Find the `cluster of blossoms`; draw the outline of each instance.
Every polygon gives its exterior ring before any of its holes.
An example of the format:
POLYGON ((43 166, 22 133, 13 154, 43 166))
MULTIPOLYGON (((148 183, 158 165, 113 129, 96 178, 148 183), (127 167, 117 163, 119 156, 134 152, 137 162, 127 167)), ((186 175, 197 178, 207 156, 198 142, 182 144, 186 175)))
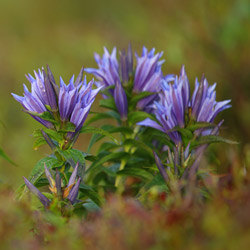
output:
POLYGON ((80 73, 76 80, 74 82, 74 74, 71 78, 67 86, 60 77, 60 87, 57 85, 49 67, 47 67, 47 75, 44 69, 36 71, 34 70, 35 78, 29 74, 26 76, 31 84, 31 93, 24 83, 24 96, 19 96, 12 93, 13 97, 19 102, 21 103, 25 111, 29 113, 32 117, 45 126, 45 127, 55 129, 57 124, 59 124, 59 128, 63 129, 67 122, 74 124, 75 128, 74 132, 70 132, 66 135, 68 140, 73 140, 83 125, 83 124, 86 119, 92 104, 94 102, 95 98, 101 87, 94 90, 91 88, 94 82, 93 80, 87 84, 86 76, 83 81, 83 67, 80 73), (38 116, 45 112, 49 112, 53 117, 55 121, 47 120, 40 116, 38 116))
MULTIPOLYGON (((227 100, 219 102, 216 101, 216 90, 215 92, 216 82, 211 87, 204 76, 199 83, 197 78, 195 82, 195 87, 192 98, 190 94, 190 85, 183 65, 179 77, 167 76, 161 84, 162 89, 159 95, 159 101, 155 101, 153 106, 156 117, 160 124, 148 118, 137 124, 152 127, 168 134, 175 144, 181 143, 181 137, 179 133, 175 131, 169 131, 176 127, 184 128, 184 127, 193 122, 205 122, 212 123, 219 112, 231 107, 230 100, 227 100)), ((203 135, 211 132, 211 130, 207 129, 202 131, 203 135)))
MULTIPOLYGON (((135 53, 136 62, 134 67, 133 53, 130 44, 127 51, 123 50, 119 52, 120 56, 118 62, 116 47, 110 54, 105 47, 103 57, 95 53, 95 59, 99 68, 86 68, 85 72, 93 74, 97 79, 97 89, 92 89, 94 80, 87 83, 86 76, 83 80, 83 67, 78 77, 74 81, 74 74, 67 85, 60 77, 60 85, 58 86, 50 69, 34 71, 35 77, 29 74, 26 76, 31 85, 31 92, 24 83, 24 96, 12 95, 23 106, 25 111, 51 131, 51 128, 56 135, 63 134, 63 138, 56 141, 62 150, 67 149, 74 143, 89 113, 91 106, 100 90, 105 89, 104 98, 112 98, 114 103, 120 116, 117 120, 127 121, 126 125, 130 127, 130 114, 137 110, 144 111, 149 113, 137 112, 146 117, 150 117, 136 124, 151 127, 166 133, 176 146, 172 148, 163 147, 162 150, 167 149, 168 153, 167 166, 173 166, 174 173, 178 178, 182 175, 186 178, 189 169, 191 174, 196 172, 200 158, 207 145, 200 146, 193 154, 195 159, 190 168, 187 167, 190 156, 190 145, 191 137, 203 135, 217 135, 222 122, 216 126, 212 124, 218 113, 230 107, 230 100, 216 102, 216 84, 210 85, 203 75, 200 82, 196 79, 193 94, 191 94, 189 81, 183 65, 179 75, 163 75, 161 68, 164 60, 160 60, 164 52, 155 53, 155 48, 149 51, 143 46, 141 57, 135 53), (196 125, 189 137, 185 141, 179 131, 187 131, 191 125, 196 125), (203 127, 196 126, 200 122, 205 123, 203 127)), ((62 201, 69 200, 72 204, 76 203, 81 179, 77 177, 78 164, 74 170, 66 186, 62 188, 60 174, 57 170, 55 181, 52 177, 47 167, 45 165, 45 174, 49 182, 51 192, 62 201)), ((34 185, 24 178, 26 185, 40 200, 47 209, 52 202, 40 192, 34 185)), ((168 174, 155 152, 155 160, 161 174, 167 182, 168 174)), ((53 150, 55 146, 49 136, 42 130, 42 135, 53 150)), ((131 122, 134 126, 137 121, 131 122)), ((132 139, 139 140, 137 137, 132 139)), ((136 131, 138 127, 132 133, 136 131)))
POLYGON ((105 47, 103 57, 95 53, 95 59, 99 69, 91 68, 86 68, 85 71, 95 75, 98 80, 98 84, 101 86, 108 87, 111 94, 114 98, 118 112, 120 113, 122 120, 126 120, 128 111, 128 99, 126 94, 126 90, 132 90, 132 94, 137 94, 143 92, 151 92, 153 94, 139 101, 137 105, 137 109, 144 110, 155 100, 157 99, 157 93, 160 89, 160 85, 163 75, 161 70, 161 66, 165 60, 160 60, 163 54, 163 52, 155 54, 155 48, 149 51, 144 46, 140 57, 135 52, 136 61, 135 70, 133 67, 133 54, 130 44, 126 54, 125 50, 120 51, 120 61, 118 62, 116 54, 117 52, 116 48, 114 48, 111 55, 105 47), (114 89, 110 89, 113 85, 114 89))
MULTIPOLYGON (((49 182, 50 187, 49 188, 53 195, 57 198, 61 200, 69 200, 72 205, 77 202, 77 197, 79 190, 81 179, 79 176, 77 180, 78 163, 74 169, 68 183, 66 187, 62 188, 61 181, 60 173, 57 171, 55 181, 53 178, 48 168, 44 165, 45 170, 45 174, 49 182)), ((44 206, 46 208, 48 208, 51 203, 51 201, 44 195, 31 183, 24 177, 23 176, 26 185, 31 192, 37 196, 37 197, 44 206)))

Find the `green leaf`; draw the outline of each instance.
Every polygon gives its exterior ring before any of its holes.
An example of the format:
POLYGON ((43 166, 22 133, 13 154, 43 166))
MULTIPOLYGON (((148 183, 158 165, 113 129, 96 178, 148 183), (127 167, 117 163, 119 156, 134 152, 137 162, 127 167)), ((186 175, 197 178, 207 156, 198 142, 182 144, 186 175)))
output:
POLYGON ((73 149, 63 150, 57 149, 57 151, 65 160, 66 161, 72 166, 73 166, 78 162, 80 164, 85 165, 85 158, 87 155, 87 154, 77 149, 73 149))
POLYGON ((86 196, 92 200, 93 202, 99 206, 101 206, 101 201, 100 197, 96 191, 92 188, 91 187, 81 183, 79 189, 80 193, 81 192, 79 197, 80 199, 85 196, 86 196))
POLYGON ((68 132, 75 132, 76 127, 75 124, 71 123, 72 122, 67 122, 65 127, 64 128, 59 130, 59 132, 67 133, 68 132))
MULTIPOLYGON (((59 142, 63 140, 63 135, 57 131, 53 129, 43 128, 43 131, 53 139, 58 142, 59 142)), ((38 129, 33 132, 33 136, 36 138, 40 138, 38 137, 44 138, 42 134, 41 129, 38 129)))
POLYGON ((162 145, 166 145, 171 148, 174 146, 173 142, 172 142, 167 134, 153 128, 144 128, 145 130, 143 134, 142 140, 148 143, 156 140, 158 142, 162 145))
POLYGON ((173 132, 177 132, 176 131, 180 133, 182 136, 183 137, 186 139, 192 139, 193 137, 193 133, 189 130, 185 128, 182 128, 178 126, 174 127, 174 128, 167 131, 167 133, 173 132))
POLYGON ((88 146, 87 151, 89 153, 93 145, 98 141, 104 137, 103 135, 99 134, 93 134, 91 138, 88 146))
POLYGON ((103 151, 107 151, 115 148, 122 147, 122 145, 118 145, 112 142, 104 142, 104 144, 103 142, 98 150, 98 154, 99 153, 103 151))
POLYGON ((88 133, 101 134, 101 135, 109 137, 110 139, 116 143, 118 143, 115 137, 114 137, 108 132, 103 129, 99 128, 97 128, 90 126, 83 126, 81 130, 80 129, 80 133, 88 133))
POLYGON ((44 172, 44 164, 46 164, 46 165, 49 169, 61 166, 62 164, 62 162, 58 161, 57 157, 56 159, 53 155, 51 156, 50 156, 43 158, 39 161, 37 163, 33 169, 32 170, 30 175, 28 179, 34 185, 36 184, 39 179, 40 179, 44 172))
POLYGON ((94 122, 99 120, 106 119, 114 119, 118 121, 119 123, 120 121, 120 116, 117 112, 113 111, 107 111, 109 112, 99 113, 91 113, 94 114, 92 117, 87 120, 87 122, 85 122, 85 126, 89 125, 94 122))
POLYGON ((142 190, 144 192, 146 191, 152 188, 152 187, 159 186, 166 186, 166 185, 165 181, 160 173, 157 173, 153 178, 152 180, 151 180, 143 186, 139 192, 140 194, 142 190))
POLYGON ((126 146, 132 146, 136 148, 141 149, 145 151, 150 155, 153 157, 153 153, 151 148, 141 141, 132 139, 129 139, 125 140, 123 144, 126 146))
POLYGON ((58 149, 57 151, 63 159, 64 160, 71 166, 74 168, 77 163, 78 163, 78 176, 83 180, 85 176, 85 158, 87 155, 87 154, 79 150, 75 149, 62 150, 58 149))
POLYGON ((15 166, 17 166, 17 164, 9 158, 5 152, 4 153, 3 149, 0 148, 0 156, 10 163, 15 166))
POLYGON ((37 138, 34 143, 33 145, 33 149, 36 150, 38 150, 39 147, 43 145, 47 144, 46 140, 42 137, 38 138, 37 138))
POLYGON ((142 111, 136 111, 134 112, 130 112, 128 115, 128 122, 132 124, 135 124, 146 119, 147 118, 151 118, 149 119, 155 120, 155 117, 152 115, 142 111))
POLYGON ((133 134, 133 129, 129 128, 130 127, 120 126, 122 127, 117 127, 111 128, 107 131, 110 133, 120 133, 124 134, 129 135, 133 134))
POLYGON ((198 129, 205 128, 213 128, 217 125, 207 122, 197 122, 197 123, 186 126, 188 127, 186 128, 193 132, 198 129))
POLYGON ((191 150, 201 145, 215 143, 221 142, 224 143, 233 144, 237 144, 239 143, 231 140, 229 140, 219 136, 213 135, 208 135, 206 136, 201 136, 197 139, 191 142, 190 144, 190 148, 191 150))
POLYGON ((40 178, 36 184, 36 187, 39 187, 37 188, 42 187, 50 184, 49 183, 49 182, 47 178, 40 178))
POLYGON ((97 168, 103 164, 107 162, 119 162, 123 159, 129 158, 130 156, 131 155, 125 152, 115 152, 107 155, 105 155, 101 157, 90 166, 89 169, 87 169, 86 173, 90 171, 94 171, 97 168))
POLYGON ((100 100, 100 101, 99 103, 101 107, 107 108, 112 110, 117 111, 116 105, 113 98, 106 98, 108 99, 104 99, 100 100))
POLYGON ((52 114, 48 111, 42 112, 44 113, 39 113, 25 110, 24 111, 34 116, 36 116, 44 120, 52 122, 54 124, 59 124, 59 122, 55 120, 52 114))
MULTIPOLYGON (((46 165, 49 169, 61 166, 62 164, 62 162, 58 161, 59 160, 52 155, 44 158, 43 158, 39 161, 37 163, 32 170, 30 175, 29 178, 28 178, 31 183, 36 186, 36 184, 40 179, 44 173, 44 164, 46 164, 46 165)), ((17 189, 16 193, 16 197, 20 200, 23 195, 24 194, 26 185, 23 184, 17 189)))
POLYGON ((153 175, 146 170, 141 168, 126 168, 122 170, 117 172, 117 175, 130 176, 141 178, 143 180, 148 180, 152 179, 153 175))
POLYGON ((156 93, 145 91, 142 92, 137 94, 131 98, 130 105, 132 106, 136 105, 139 100, 140 102, 140 100, 152 95, 156 93))

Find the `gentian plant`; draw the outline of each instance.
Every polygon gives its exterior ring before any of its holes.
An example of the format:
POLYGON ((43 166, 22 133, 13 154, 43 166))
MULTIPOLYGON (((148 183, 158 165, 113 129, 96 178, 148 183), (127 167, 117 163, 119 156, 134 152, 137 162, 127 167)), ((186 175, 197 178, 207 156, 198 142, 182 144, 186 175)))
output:
MULTIPOLYGON (((56 211, 67 217, 73 211, 82 211, 83 215, 87 210, 97 209, 108 193, 112 192, 139 197, 146 197, 153 190, 159 190, 167 193, 175 193, 179 196, 185 195, 194 187, 199 187, 197 180, 201 181, 200 160, 209 144, 216 142, 232 142, 219 136, 219 130, 223 122, 215 123, 215 119, 218 113, 230 107, 230 100, 216 102, 216 84, 210 86, 203 75, 199 83, 196 78, 194 91, 191 96, 190 85, 183 65, 179 76, 172 74, 164 76, 161 67, 165 60, 161 60, 163 53, 155 53, 154 49, 148 51, 144 46, 140 57, 137 53, 133 54, 130 44, 127 51, 123 50, 119 52, 118 60, 115 47, 110 55, 106 47, 102 57, 95 53, 95 59, 99 68, 86 68, 85 71, 94 75, 97 80, 88 83, 83 75, 83 67, 76 80, 72 77, 67 85, 60 77, 60 85, 57 85, 50 68, 35 71, 35 77, 29 74, 27 78, 31 84, 31 92, 24 84, 24 96, 12 94, 15 99, 22 104, 25 111, 45 127, 34 132, 35 142, 34 149, 44 144, 48 144, 52 150, 52 154, 40 160, 33 169, 28 179, 24 179, 27 187, 36 195, 47 210, 56 211), (81 133, 93 133, 86 153, 72 147, 81 133), (99 113, 90 111, 92 105, 99 91, 103 97, 99 106, 108 110, 99 113), (99 128, 89 126, 94 122, 102 119, 113 119, 114 121, 99 128), (111 140, 103 140, 97 151, 92 154, 91 149, 94 144, 105 136, 111 140), (51 193, 42 193, 37 188, 49 186, 51 193), (86 121, 89 112, 92 116, 86 121), (98 88, 92 89, 95 84, 98 88), (55 180, 51 173, 55 174, 55 180)), ((25 190, 25 184, 18 189, 18 197, 22 196, 25 190)))
MULTIPOLYGON (((93 173, 90 176, 94 183, 108 182, 108 186, 112 187, 114 182, 116 188, 123 191, 125 178, 121 177, 135 177, 131 181, 137 188, 152 176, 151 166, 154 164, 154 160, 151 148, 139 139, 140 129, 136 123, 148 117, 152 118, 154 116, 150 112, 152 109, 152 104, 159 99, 158 93, 161 87, 161 83, 164 79, 161 67, 164 61, 161 58, 164 52, 155 53, 155 49, 148 51, 147 47, 143 47, 141 56, 135 53, 135 59, 132 50, 130 43, 126 52, 125 50, 119 51, 119 60, 117 57, 117 50, 115 47, 110 54, 105 47, 103 57, 95 53, 95 59, 99 68, 86 68, 85 71, 94 75, 97 79, 98 86, 103 86, 103 100, 99 101, 101 106, 110 110, 105 113, 99 113, 94 115, 89 121, 89 123, 104 118, 114 118, 116 121, 116 125, 105 125, 101 128, 110 133, 120 133, 119 142, 118 146, 113 143, 106 143, 102 144, 98 152, 98 161, 105 161, 109 166, 109 172, 100 167, 95 161, 89 170, 93 173)), ((92 141, 94 142, 102 138, 94 136, 92 141)))
MULTIPOLYGON (((168 145, 157 142, 157 148, 155 148, 161 156, 162 160, 154 153, 157 165, 162 176, 166 183, 174 179, 180 180, 194 179, 197 175, 198 168, 202 155, 209 144, 215 142, 222 142, 235 143, 231 141, 218 136, 223 120, 217 125, 214 122, 215 118, 219 112, 231 107, 230 100, 216 102, 216 83, 210 86, 203 75, 200 84, 196 78, 194 93, 190 95, 190 85, 183 65, 179 76, 168 76, 162 81, 161 90, 159 93, 159 100, 152 105, 156 120, 148 118, 138 123, 138 125, 150 127, 162 132, 162 136, 169 141, 168 145)), ((170 182, 167 187, 170 188, 170 182)))
MULTIPOLYGON (((87 84, 86 77, 83 80, 83 67, 75 82, 73 75, 67 86, 60 77, 60 87, 56 83, 54 77, 49 67, 47 67, 47 74, 44 69, 35 71, 35 78, 30 75, 26 76, 31 84, 31 93, 24 84, 24 96, 20 96, 12 94, 15 99, 23 105, 24 111, 31 115, 37 121, 44 125, 44 128, 35 131, 33 136, 37 139, 34 145, 35 150, 40 146, 47 143, 53 151, 51 155, 40 160, 36 165, 32 171, 29 180, 25 179, 26 186, 40 197, 44 197, 36 190, 36 186, 39 187, 47 185, 48 181, 44 181, 43 175, 46 174, 49 180, 50 185, 54 183, 50 177, 48 169, 56 170, 58 178, 63 174, 66 185, 72 186, 72 180, 67 177, 71 173, 71 169, 75 167, 76 163, 79 165, 72 174, 73 176, 78 175, 77 190, 80 188, 80 196, 86 196, 85 199, 92 195, 92 198, 99 206, 100 202, 95 191, 85 186, 83 182, 85 166, 85 153, 72 148, 75 142, 82 130, 83 125, 88 115, 91 106, 101 88, 92 89, 94 81, 93 80, 87 84), (48 165, 44 170, 44 164, 48 165), (81 190, 86 190, 85 194, 81 190)), ((24 189, 23 185, 19 188, 18 195, 22 196, 24 189)), ((73 194, 69 193, 68 199, 72 201, 77 197, 70 199, 73 194)), ((74 195, 77 195, 76 188, 74 188, 74 195)), ((57 195, 60 189, 58 183, 57 195)), ((43 198, 44 202, 47 199, 43 198)))

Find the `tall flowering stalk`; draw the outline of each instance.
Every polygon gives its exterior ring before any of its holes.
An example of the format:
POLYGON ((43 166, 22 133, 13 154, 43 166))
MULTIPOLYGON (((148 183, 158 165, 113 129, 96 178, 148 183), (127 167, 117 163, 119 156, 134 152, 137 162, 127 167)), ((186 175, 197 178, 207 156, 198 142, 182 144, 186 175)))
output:
POLYGON ((100 87, 94 90, 92 88, 94 82, 93 80, 87 84, 86 77, 83 80, 83 67, 75 82, 73 75, 68 84, 65 84, 62 78, 60 78, 60 87, 56 84, 54 77, 49 67, 47 67, 47 74, 44 69, 36 71, 34 71, 35 79, 31 74, 25 75, 31 84, 31 93, 24 83, 24 96, 19 96, 12 93, 13 97, 24 106, 24 111, 30 114, 35 119, 47 128, 65 132, 64 139, 64 146, 68 147, 68 145, 76 139, 86 119, 97 94, 102 87, 100 87))
MULTIPOLYGON (((93 117, 93 121, 104 118, 115 118, 119 126, 102 126, 110 132, 120 132, 120 143, 123 149, 117 149, 117 147, 107 147, 104 153, 109 154, 109 158, 113 161, 112 157, 120 156, 119 159, 114 159, 120 163, 119 169, 111 166, 112 171, 116 170, 117 176, 114 182, 116 187, 121 191, 124 187, 120 181, 125 179, 119 175, 128 172, 132 163, 127 159, 137 159, 143 162, 148 160, 143 159, 139 154, 141 150, 147 149, 152 161, 153 157, 152 152, 148 146, 144 145, 144 142, 138 143, 138 136, 140 130, 136 123, 146 117, 151 117, 152 115, 148 113, 152 108, 151 105, 159 98, 158 93, 160 89, 162 80, 164 80, 161 68, 164 60, 160 60, 164 52, 155 53, 155 49, 149 50, 143 46, 141 55, 133 54, 130 43, 127 51, 123 50, 119 51, 119 56, 115 47, 110 54, 106 47, 102 56, 95 54, 95 58, 98 68, 86 68, 85 71, 92 74, 96 77, 98 86, 104 86, 103 95, 104 99, 100 101, 101 105, 111 110, 103 114, 98 114, 93 117), (142 147, 136 151, 134 145, 142 147)), ((102 151, 100 158, 105 156, 102 151)))
MULTIPOLYGON (((94 82, 93 80, 87 83, 85 76, 83 79, 83 67, 75 80, 73 75, 67 85, 60 77, 60 86, 56 84, 54 77, 49 67, 47 67, 47 74, 44 69, 33 72, 35 77, 29 74, 26 76, 31 84, 31 92, 24 84, 24 96, 19 96, 12 93, 13 97, 22 104, 24 111, 31 115, 31 116, 46 127, 41 130, 36 130, 33 135, 36 137, 35 148, 37 148, 43 144, 47 143, 53 151, 52 154, 40 160, 34 167, 28 179, 24 179, 27 187, 37 196, 46 208, 54 207, 54 197, 60 201, 59 207, 64 207, 67 198, 74 206, 80 188, 81 182, 84 176, 85 166, 85 153, 72 147, 78 136, 82 132, 82 128, 90 111, 91 106, 101 88, 92 89, 94 82), (50 200, 36 188, 47 184, 42 177, 45 174, 49 182, 50 189, 54 196, 50 200), (49 169, 56 170, 56 179, 54 180, 51 175, 49 169), (80 177, 76 179, 77 170, 80 177), (71 174, 71 167, 75 168, 71 174), (49 167, 44 168, 44 163, 49 167), (63 182, 63 187, 60 183, 63 182)), ((99 198, 95 191, 88 187, 91 192, 92 197, 96 197, 94 202, 99 204, 99 198)), ((24 186, 21 186, 18 193, 18 197, 22 197, 24 193, 24 186)), ((89 196, 81 192, 81 196, 89 196)), ((81 205, 80 209, 85 209, 81 205)))

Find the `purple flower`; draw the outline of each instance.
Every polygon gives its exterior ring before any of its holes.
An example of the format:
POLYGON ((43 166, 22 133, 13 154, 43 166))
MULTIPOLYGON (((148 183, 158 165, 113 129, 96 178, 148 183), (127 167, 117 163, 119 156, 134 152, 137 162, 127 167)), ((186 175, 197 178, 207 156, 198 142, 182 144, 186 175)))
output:
POLYGON ((157 97, 157 92, 159 91, 162 78, 161 66, 164 61, 159 60, 163 53, 154 54, 156 49, 149 51, 144 47, 143 48, 141 57, 136 54, 136 61, 135 70, 133 70, 133 55, 130 43, 126 54, 125 50, 120 51, 120 58, 119 63, 116 56, 116 49, 115 47, 110 55, 108 51, 105 47, 103 57, 95 53, 95 59, 99 69, 89 68, 85 69, 86 72, 93 74, 98 80, 98 84, 107 87, 114 86, 116 90, 109 89, 110 92, 114 97, 117 108, 120 114, 123 118, 126 117, 128 102, 124 89, 128 87, 135 93, 140 93, 146 91, 156 93, 137 102, 137 108, 144 111, 157 97), (130 87, 132 83, 132 90, 130 87))
POLYGON ((210 87, 206 79, 206 78, 202 77, 200 84, 196 78, 195 84, 195 88, 191 101, 191 112, 192 118, 197 120, 198 121, 213 122, 218 113, 226 109, 231 107, 231 105, 229 104, 231 100, 227 100, 219 102, 216 102, 216 90, 215 92, 216 83, 215 83, 211 86, 210 87))
POLYGON ((119 69, 119 64, 116 55, 117 52, 116 47, 114 47, 111 54, 108 51, 104 46, 104 53, 102 58, 99 54, 95 53, 94 57, 97 64, 99 68, 98 69, 90 68, 85 68, 85 72, 90 73, 95 75, 98 80, 97 83, 99 86, 103 86, 108 87, 116 84, 116 82, 120 82, 119 69))
MULTIPOLYGON (((144 92, 144 91, 156 93, 160 90, 160 84, 162 80, 162 75, 161 66, 164 62, 164 60, 159 61, 163 54, 163 52, 154 55, 155 51, 154 47, 151 51, 148 52, 147 48, 143 47, 142 53, 141 57, 136 54, 137 63, 135 71, 134 82, 133 92, 138 93, 144 92)), ((152 103, 157 97, 157 95, 156 94, 145 98, 138 102, 137 107, 139 109, 143 109, 148 105, 152 103)))
POLYGON ((126 120, 127 116, 127 105, 128 107, 127 101, 126 94, 120 82, 117 82, 115 87, 114 94, 114 98, 116 105, 121 117, 121 120, 126 120))
MULTIPOLYGON (((21 103, 25 110, 25 111, 29 112, 42 113, 46 111, 47 111, 47 105, 50 106, 50 107, 52 111, 56 111, 58 110, 57 103, 57 97, 55 88, 53 87, 54 85, 49 79, 49 78, 45 73, 44 69, 43 68, 41 72, 39 68, 38 72, 34 71, 35 77, 34 79, 30 74, 26 75, 27 79, 30 81, 31 85, 31 91, 30 93, 26 85, 24 83, 24 96, 19 96, 15 94, 12 93, 13 97, 19 102, 21 103)), ((54 126, 51 122, 44 120, 39 117, 35 116, 31 114, 32 117, 41 123, 48 128, 52 128, 54 126)))
POLYGON ((37 196, 37 197, 44 206, 46 208, 48 208, 49 204, 50 204, 50 200, 46 197, 31 183, 24 177, 23 176, 26 185, 31 192, 37 196))
POLYGON ((54 119, 62 124, 69 122, 73 123, 76 126, 75 133, 69 133, 69 138, 72 138, 81 128, 88 115, 91 106, 95 99, 95 98, 101 87, 94 90, 92 88, 94 82, 93 80, 87 85, 86 76, 82 82, 83 74, 83 67, 75 82, 74 79, 74 74, 67 86, 60 77, 60 89, 56 84, 53 75, 48 66, 48 73, 45 72, 43 68, 42 71, 38 70, 38 74, 35 70, 35 79, 30 74, 26 77, 31 83, 31 93, 24 84, 24 96, 19 96, 15 94, 12 94, 15 99, 22 104, 25 110, 30 113, 32 117, 48 128, 52 128, 54 127, 52 123, 32 114, 32 112, 38 113, 40 114, 46 111, 50 112, 54 119), (59 116, 60 121, 57 120, 59 116))
MULTIPOLYGON (((230 100, 220 102, 216 102, 215 98, 216 96, 215 88, 216 84, 209 86, 207 80, 203 77, 200 84, 196 78, 195 89, 192 98, 190 96, 190 85, 183 65, 179 76, 174 77, 170 75, 166 77, 162 83, 162 90, 159 95, 160 100, 154 103, 154 112, 159 123, 156 122, 149 119, 147 119, 137 124, 152 127, 162 131, 168 134, 175 144, 181 143, 181 137, 178 132, 168 131, 176 127, 184 128, 190 120, 197 122, 213 122, 217 114, 225 109, 232 107, 229 104, 230 100)), ((202 132, 204 134, 208 133, 212 130, 206 130, 202 132)))
POLYGON ((92 88, 94 82, 93 80, 87 84, 86 77, 85 77, 83 82, 81 82, 76 85, 74 82, 74 75, 71 79, 69 84, 67 86, 63 81, 61 77, 60 82, 60 88, 58 101, 59 105, 59 109, 60 117, 61 121, 69 121, 76 126, 75 133, 76 133, 80 130, 84 123, 90 110, 91 106, 94 101, 96 96, 102 87, 100 87, 94 90, 92 88))
MULTIPOLYGON (((58 197, 65 199, 68 199, 73 205, 76 201, 77 195, 78 195, 81 178, 77 178, 78 164, 79 163, 77 163, 72 173, 67 186, 62 188, 60 175, 58 171, 56 173, 56 179, 54 180, 48 168, 44 165, 45 170, 45 174, 49 182, 49 188, 52 193, 58 197), (62 191, 63 188, 63 193, 62 191)), ((31 183, 24 177, 23 176, 26 185, 32 193, 34 193, 39 199, 46 209, 47 208, 48 208, 51 201, 46 197, 31 183)))

